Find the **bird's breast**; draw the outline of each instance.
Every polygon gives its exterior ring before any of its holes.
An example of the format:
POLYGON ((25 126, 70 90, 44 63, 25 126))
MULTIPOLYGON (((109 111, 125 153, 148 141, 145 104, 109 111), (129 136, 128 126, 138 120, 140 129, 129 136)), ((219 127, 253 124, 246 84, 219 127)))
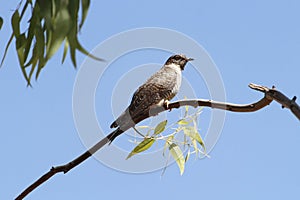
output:
POLYGON ((176 80, 173 88, 172 93, 176 95, 178 92, 180 88, 182 79, 181 74, 181 72, 177 73, 179 72, 176 72, 176 80))
POLYGON ((171 91, 171 95, 169 99, 172 99, 178 92, 180 88, 182 79, 182 73, 180 68, 181 67, 175 64, 171 64, 166 66, 165 66, 167 70, 166 76, 168 76, 166 80, 167 81, 169 82, 168 86, 172 86, 173 87, 169 88, 171 91))

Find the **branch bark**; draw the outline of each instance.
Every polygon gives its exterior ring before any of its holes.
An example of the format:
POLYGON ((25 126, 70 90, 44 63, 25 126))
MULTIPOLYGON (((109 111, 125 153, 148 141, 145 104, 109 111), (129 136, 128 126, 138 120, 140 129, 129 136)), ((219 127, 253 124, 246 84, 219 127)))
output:
MULTIPOLYGON (((264 93, 264 97, 258 101, 254 103, 248 104, 235 104, 223 102, 219 102, 211 100, 198 99, 192 100, 182 100, 171 103, 168 105, 168 109, 163 107, 160 107, 155 110, 154 115, 158 114, 167 110, 170 109, 180 108, 182 106, 191 106, 196 107, 200 106, 207 107, 235 112, 253 112, 259 110, 268 105, 274 100, 281 104, 283 108, 289 108, 296 117, 300 120, 300 108, 296 101, 296 96, 290 99, 281 92, 276 90, 274 86, 270 88, 264 86, 253 84, 249 84, 250 88, 264 93)), ((93 146, 85 152, 70 162, 64 165, 53 167, 46 173, 28 187, 17 197, 16 196, 16 200, 21 200, 39 186, 45 182, 50 178, 56 174, 61 172, 66 173, 84 161, 100 149, 105 145, 111 141, 110 138, 112 138, 116 131, 115 130, 93 146)), ((127 130, 123 130, 124 132, 127 130)))

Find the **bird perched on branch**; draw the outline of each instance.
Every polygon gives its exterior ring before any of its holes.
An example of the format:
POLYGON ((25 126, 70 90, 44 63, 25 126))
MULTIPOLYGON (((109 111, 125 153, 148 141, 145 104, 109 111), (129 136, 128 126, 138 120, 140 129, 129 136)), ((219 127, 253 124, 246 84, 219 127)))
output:
POLYGON ((181 84, 182 76, 181 70, 184 70, 186 63, 194 59, 188 58, 184 55, 172 55, 166 62, 161 69, 154 74, 142 85, 137 89, 133 95, 131 102, 127 109, 111 124, 110 128, 118 128, 107 137, 111 142, 118 136, 141 121, 151 116, 151 110, 159 106, 163 106, 168 109, 168 101, 172 99, 178 92, 181 84))

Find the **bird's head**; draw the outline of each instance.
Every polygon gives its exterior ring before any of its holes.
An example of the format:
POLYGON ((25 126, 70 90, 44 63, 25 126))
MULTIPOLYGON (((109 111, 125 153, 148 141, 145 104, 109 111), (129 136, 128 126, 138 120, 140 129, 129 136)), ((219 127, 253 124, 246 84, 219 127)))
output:
POLYGON ((166 62, 165 65, 169 65, 174 64, 179 66, 181 70, 184 70, 184 68, 187 62, 190 61, 195 60, 192 58, 187 58, 185 55, 179 54, 175 55, 174 55, 170 57, 169 58, 166 62))

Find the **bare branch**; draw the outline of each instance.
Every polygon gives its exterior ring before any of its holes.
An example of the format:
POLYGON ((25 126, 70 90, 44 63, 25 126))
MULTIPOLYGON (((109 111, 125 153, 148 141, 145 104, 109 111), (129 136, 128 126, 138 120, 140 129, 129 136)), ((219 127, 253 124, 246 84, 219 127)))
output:
MULTIPOLYGON (((154 116, 155 115, 170 109, 180 108, 182 106, 191 106, 196 107, 200 106, 209 107, 216 109, 226 110, 234 112, 253 112, 259 110, 268 105, 274 100, 281 104, 283 108, 289 108, 300 121, 300 110, 299 105, 295 102, 296 98, 290 99, 280 92, 275 89, 275 86, 271 89, 267 87, 254 84, 249 84, 250 88, 264 93, 265 95, 262 99, 254 103, 248 104, 236 104, 199 99, 193 100, 182 100, 168 104, 168 108, 162 107, 157 108, 154 112, 154 116)), ((116 133, 120 134, 126 130, 117 129, 111 133, 81 155, 72 161, 64 165, 53 167, 45 174, 23 191, 15 200, 21 200, 36 188, 57 173, 63 172, 66 173, 84 161, 105 145, 111 141, 114 137, 116 133)))
POLYGON ((278 102, 278 103, 282 105, 282 108, 289 108, 294 115, 300 120, 300 108, 298 104, 296 102, 297 97, 295 96, 291 99, 290 99, 282 93, 274 88, 276 87, 274 86, 273 85, 272 89, 266 88, 268 87, 257 85, 252 83, 248 85, 250 86, 249 87, 258 91, 265 93, 265 98, 274 100, 278 102))
POLYGON ((100 149, 111 140, 109 138, 115 133, 113 132, 107 136, 100 141, 88 150, 79 156, 75 159, 68 163, 64 165, 53 167, 46 173, 37 180, 23 191, 16 199, 16 200, 20 200, 27 196, 27 195, 35 189, 40 185, 45 182, 54 175, 61 172, 66 173, 81 163, 88 158, 93 154, 100 149))

